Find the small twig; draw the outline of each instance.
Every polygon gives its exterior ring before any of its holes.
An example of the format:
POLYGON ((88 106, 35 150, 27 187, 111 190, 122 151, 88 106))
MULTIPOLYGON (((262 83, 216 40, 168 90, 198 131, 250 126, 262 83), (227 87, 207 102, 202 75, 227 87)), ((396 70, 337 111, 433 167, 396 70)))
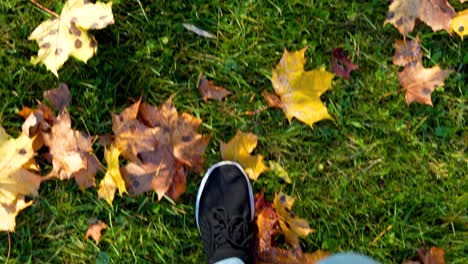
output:
POLYGON ((9 230, 7 233, 8 235, 8 251, 6 261, 5 263, 8 263, 9 261, 10 254, 11 250, 11 238, 9 230))
POLYGON ((56 18, 60 18, 60 16, 58 14, 43 6, 37 2, 35 1, 37 0, 29 0, 39 8, 44 11, 56 17, 56 18))
POLYGON ((257 110, 253 111, 247 111, 246 110, 245 115, 255 115, 259 114, 264 111, 270 108, 269 106, 265 106, 257 110))

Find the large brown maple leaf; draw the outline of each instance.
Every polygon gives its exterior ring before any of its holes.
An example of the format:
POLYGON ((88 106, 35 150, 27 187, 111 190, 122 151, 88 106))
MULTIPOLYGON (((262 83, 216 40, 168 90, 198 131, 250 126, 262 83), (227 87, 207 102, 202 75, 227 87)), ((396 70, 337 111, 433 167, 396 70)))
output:
POLYGON ((390 23, 394 25, 405 38, 414 28, 416 19, 418 18, 429 26, 435 31, 444 30, 449 31, 451 20, 456 14, 455 10, 453 8, 448 2, 447 0, 396 0, 391 3, 384 24, 390 23))
POLYGON ((204 161, 203 155, 209 140, 209 136, 204 136, 197 133, 202 120, 186 113, 178 114, 176 109, 172 104, 172 98, 170 98, 158 108, 143 102, 139 101, 126 109, 119 115, 113 115, 113 131, 115 135, 115 145, 121 152, 122 156, 131 161, 122 170, 122 175, 126 182, 129 193, 133 195, 152 190, 156 191, 159 199, 166 195, 176 200, 185 192, 187 175, 189 170, 197 172, 201 171, 204 161))

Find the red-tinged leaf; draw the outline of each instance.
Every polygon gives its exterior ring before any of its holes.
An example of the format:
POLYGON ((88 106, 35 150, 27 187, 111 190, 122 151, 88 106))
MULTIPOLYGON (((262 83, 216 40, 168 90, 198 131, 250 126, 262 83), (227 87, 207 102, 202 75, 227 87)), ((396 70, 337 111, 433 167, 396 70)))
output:
POLYGON ((333 52, 333 56, 331 62, 331 67, 333 72, 339 76, 343 77, 348 80, 350 80, 350 75, 351 71, 359 69, 358 65, 352 63, 350 59, 346 57, 343 48, 334 48, 332 54, 333 52))
POLYGON ((58 88, 50 90, 44 92, 44 98, 47 99, 58 112, 62 112, 69 104, 71 100, 71 95, 67 85, 63 83, 60 83, 58 88))
POLYGON ((445 264, 444 256, 445 254, 444 250, 440 248, 432 246, 430 249, 426 248, 419 248, 417 251, 419 257, 423 264, 445 264))
POLYGON ((224 98, 232 93, 223 87, 214 85, 213 81, 211 81, 207 80, 205 76, 201 73, 199 77, 198 88, 199 91, 202 96, 203 100, 206 102, 210 99, 212 99, 220 101, 224 98))

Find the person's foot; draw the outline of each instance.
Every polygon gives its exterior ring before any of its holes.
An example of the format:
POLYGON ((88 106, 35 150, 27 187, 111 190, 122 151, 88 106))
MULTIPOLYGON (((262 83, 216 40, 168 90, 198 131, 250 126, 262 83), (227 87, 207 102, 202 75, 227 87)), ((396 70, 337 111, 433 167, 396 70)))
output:
POLYGON ((240 165, 234 162, 224 161, 216 164, 207 171, 200 185, 197 196, 195 213, 197 225, 202 240, 208 263, 213 263, 220 260, 233 257, 239 258, 246 263, 252 263, 252 255, 254 231, 253 227, 254 211, 254 199, 252 189, 250 185, 248 177, 240 165))

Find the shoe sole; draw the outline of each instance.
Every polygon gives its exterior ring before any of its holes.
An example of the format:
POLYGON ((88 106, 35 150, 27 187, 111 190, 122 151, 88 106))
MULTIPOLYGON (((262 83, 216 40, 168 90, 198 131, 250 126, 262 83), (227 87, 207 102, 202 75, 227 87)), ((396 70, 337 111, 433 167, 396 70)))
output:
POLYGON ((199 225, 198 214, 199 216, 199 204, 201 196, 207 181, 213 170, 219 167, 226 165, 233 165, 239 168, 242 173, 244 176, 247 182, 248 188, 249 198, 251 210, 251 218, 250 222, 254 220, 254 208, 255 210, 254 198, 252 189, 249 178, 248 177, 241 165, 236 162, 230 161, 222 161, 215 164, 211 167, 208 170, 205 174, 200 185, 197 195, 196 202, 196 208, 195 214, 196 218, 196 222, 198 230, 200 230, 199 225))

